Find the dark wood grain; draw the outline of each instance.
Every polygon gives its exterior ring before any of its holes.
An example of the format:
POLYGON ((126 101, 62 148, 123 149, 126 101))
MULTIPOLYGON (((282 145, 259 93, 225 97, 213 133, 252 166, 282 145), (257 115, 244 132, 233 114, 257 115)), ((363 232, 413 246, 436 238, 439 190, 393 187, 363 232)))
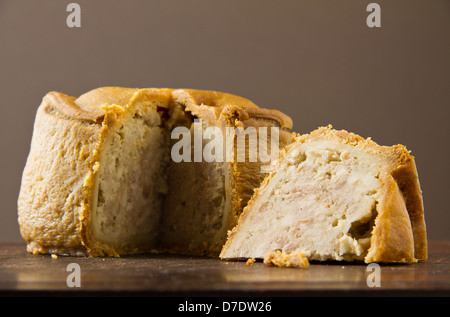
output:
POLYGON ((337 262, 329 263, 312 263, 308 269, 280 268, 269 266, 257 261, 251 267, 239 261, 222 261, 218 259, 161 254, 128 256, 117 258, 91 258, 59 256, 55 259, 48 255, 32 255, 27 253, 24 245, 0 245, 0 293, 4 295, 31 294, 78 294, 97 295, 126 294, 159 296, 204 295, 268 296, 277 295, 283 296, 314 295, 318 294, 333 295, 425 295, 450 295, 450 242, 438 241, 429 243, 429 261, 406 265, 381 265, 381 287, 369 287, 366 280, 371 273, 365 264, 337 262), (81 270, 81 287, 68 288, 66 281, 69 274, 66 270, 69 263, 79 263, 81 270))

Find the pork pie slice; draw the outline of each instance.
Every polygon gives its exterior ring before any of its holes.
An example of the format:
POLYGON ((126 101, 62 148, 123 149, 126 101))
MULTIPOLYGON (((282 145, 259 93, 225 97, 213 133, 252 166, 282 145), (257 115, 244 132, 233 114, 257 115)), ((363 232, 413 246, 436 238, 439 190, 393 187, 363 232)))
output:
POLYGON ((237 225, 230 233, 220 255, 221 259, 262 258, 267 254, 276 250, 287 253, 302 252, 311 260, 323 261, 328 260, 347 261, 358 260, 366 262, 404 262, 409 263, 427 259, 427 241, 422 196, 414 159, 403 145, 381 146, 372 141, 346 131, 336 131, 331 126, 320 128, 307 135, 293 135, 294 142, 285 148, 270 173, 256 191, 241 215, 237 225))

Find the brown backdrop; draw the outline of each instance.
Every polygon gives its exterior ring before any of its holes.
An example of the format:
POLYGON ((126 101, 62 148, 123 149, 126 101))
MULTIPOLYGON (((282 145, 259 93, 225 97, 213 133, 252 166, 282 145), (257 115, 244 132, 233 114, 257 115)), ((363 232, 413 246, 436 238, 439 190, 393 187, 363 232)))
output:
POLYGON ((366 7, 371 1, 232 0, 222 1, 199 0, 117 1, 72 1, 81 4, 81 28, 68 28, 66 7, 71 1, 51 0, 0 0, 0 53, 1 133, 0 242, 21 242, 15 210, 21 174, 28 152, 35 112, 43 96, 47 91, 56 90, 75 96, 99 86, 160 87, 209 89, 229 92, 249 98, 261 106, 279 109, 293 117, 295 132, 306 133, 322 125, 332 124, 336 128, 352 131, 386 145, 404 143, 416 158, 424 197, 428 236, 432 239, 450 239, 450 212, 447 201, 450 187, 448 127, 450 100, 450 1, 375 1, 381 5, 381 28, 369 28, 366 24, 366 7))

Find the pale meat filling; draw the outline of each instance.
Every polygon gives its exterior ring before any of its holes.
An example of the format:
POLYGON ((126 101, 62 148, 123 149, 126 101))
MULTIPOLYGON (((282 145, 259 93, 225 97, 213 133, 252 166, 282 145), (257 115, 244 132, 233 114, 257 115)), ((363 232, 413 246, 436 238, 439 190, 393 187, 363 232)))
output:
MULTIPOLYGON (((218 253, 225 242, 228 229, 231 187, 227 163, 221 162, 207 162, 203 159, 199 162, 194 162, 194 155, 192 150, 191 162, 175 162, 171 161, 167 170, 169 191, 164 201, 164 209, 161 224, 160 244, 163 249, 173 249, 182 253, 198 253, 203 249, 205 254, 218 253)), ((205 123, 201 124, 196 123, 190 127, 191 137, 191 148, 194 149, 194 133, 198 133, 200 129, 205 129, 209 126, 205 123)), ((202 149, 206 146, 207 141, 203 140, 202 149)))
POLYGON ((202 249, 219 252, 226 238, 226 233, 229 228, 228 210, 230 206, 230 197, 225 189, 231 186, 228 179, 226 163, 190 162, 174 162, 171 158, 171 145, 178 140, 171 140, 171 128, 181 125, 190 127, 189 118, 181 116, 178 108, 174 108, 168 121, 161 123, 161 114, 154 110, 144 114, 131 114, 107 141, 104 147, 97 178, 96 207, 91 218, 92 232, 96 239, 109 247, 127 252, 159 250, 175 250, 179 252, 197 252, 202 249))
POLYGON ((283 164, 279 167, 266 187, 260 189, 260 195, 254 202, 251 214, 245 215, 234 238, 236 242, 227 253, 239 258, 252 257, 263 258, 266 253, 276 250, 285 252, 302 251, 312 260, 363 260, 370 246, 370 240, 377 208, 378 190, 381 186, 379 178, 380 167, 384 163, 373 155, 368 154, 349 145, 322 140, 301 144, 291 150, 283 164))
POLYGON ((160 116, 155 110, 144 117, 138 114, 131 116, 118 128, 110 139, 106 142, 99 168, 97 199, 97 207, 91 220, 93 233, 99 241, 113 248, 126 247, 130 252, 137 248, 150 248, 155 245, 162 204, 162 198, 167 192, 167 185, 166 176, 163 172, 168 164, 168 154, 169 149, 167 145, 168 133, 160 125, 160 116))

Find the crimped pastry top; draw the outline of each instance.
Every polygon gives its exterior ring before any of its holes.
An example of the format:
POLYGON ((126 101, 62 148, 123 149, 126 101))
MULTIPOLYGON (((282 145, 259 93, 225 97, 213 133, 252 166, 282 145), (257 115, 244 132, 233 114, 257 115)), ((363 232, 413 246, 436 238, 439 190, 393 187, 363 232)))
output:
POLYGON ((102 106, 109 105, 117 105, 123 107, 130 106, 137 102, 150 101, 157 102, 162 107, 169 105, 172 102, 177 102, 186 106, 186 109, 194 114, 213 115, 216 119, 225 114, 236 116, 241 120, 252 118, 275 121, 279 125, 281 129, 288 130, 292 129, 292 121, 290 117, 277 110, 265 109, 259 107, 251 101, 245 98, 230 94, 216 91, 210 91, 191 89, 147 88, 101 87, 90 91, 82 95, 77 98, 55 91, 50 92, 45 96, 43 101, 64 115, 76 119, 94 122, 102 122, 105 112, 102 106))

